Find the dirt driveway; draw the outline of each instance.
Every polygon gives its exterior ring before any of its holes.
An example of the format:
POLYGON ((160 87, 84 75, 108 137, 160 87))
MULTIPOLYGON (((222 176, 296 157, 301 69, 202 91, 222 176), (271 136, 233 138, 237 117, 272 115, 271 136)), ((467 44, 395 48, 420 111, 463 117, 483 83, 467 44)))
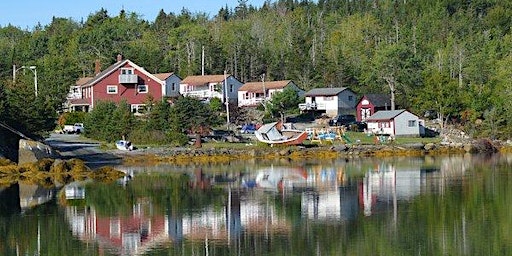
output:
POLYGON ((79 136, 81 135, 52 133, 49 138, 47 138, 44 142, 60 153, 63 159, 70 159, 75 158, 83 160, 87 166, 94 169, 103 166, 121 164, 122 158, 113 154, 104 151, 99 148, 100 144, 98 142, 79 136))

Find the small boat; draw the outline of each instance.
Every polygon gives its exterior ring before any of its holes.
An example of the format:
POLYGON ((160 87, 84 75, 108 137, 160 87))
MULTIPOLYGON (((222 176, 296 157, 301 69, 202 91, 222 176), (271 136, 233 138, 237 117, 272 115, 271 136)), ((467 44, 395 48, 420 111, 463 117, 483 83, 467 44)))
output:
POLYGON ((308 133, 305 131, 293 129, 283 129, 283 126, 281 122, 274 122, 272 123, 264 124, 257 130, 254 133, 257 139, 262 142, 272 145, 295 145, 302 144, 303 141, 307 139, 308 133))
POLYGON ((125 140, 118 140, 120 141, 116 141, 116 145, 117 149, 122 150, 126 150, 130 151, 134 149, 134 148, 133 144, 129 141, 125 140))

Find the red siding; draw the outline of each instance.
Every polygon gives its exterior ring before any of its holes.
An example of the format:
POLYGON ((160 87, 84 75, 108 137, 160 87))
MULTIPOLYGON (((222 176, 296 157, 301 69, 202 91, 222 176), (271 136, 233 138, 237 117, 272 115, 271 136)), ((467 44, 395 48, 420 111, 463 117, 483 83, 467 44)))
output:
MULTIPOLYGON (((146 101, 148 96, 150 95, 157 100, 162 98, 162 85, 141 72, 140 70, 134 69, 134 74, 138 76, 138 84, 120 84, 119 82, 120 68, 108 75, 108 76, 94 84, 93 88, 94 92, 94 101, 102 101, 109 100, 117 103, 124 99, 128 104, 142 104, 146 101), (115 85, 119 88, 117 94, 107 94, 107 86, 111 85, 115 85), (137 93, 137 85, 143 85, 144 83, 148 88, 148 93, 137 93)), ((131 68, 130 64, 126 64, 123 68, 131 68)))
POLYGON ((358 103, 356 107, 356 120, 358 121, 362 121, 362 118, 361 109, 365 108, 369 108, 370 110, 370 116, 374 114, 375 112, 375 107, 373 103, 366 98, 366 96, 364 96, 358 103), (363 100, 368 100, 369 103, 368 104, 363 106, 362 104, 363 100))

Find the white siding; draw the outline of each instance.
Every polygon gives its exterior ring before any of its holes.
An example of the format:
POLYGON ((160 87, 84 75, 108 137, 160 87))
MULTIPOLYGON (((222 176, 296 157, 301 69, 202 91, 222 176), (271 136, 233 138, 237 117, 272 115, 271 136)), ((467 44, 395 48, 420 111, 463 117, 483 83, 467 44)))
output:
POLYGON ((415 115, 407 111, 406 111, 395 117, 395 135, 400 136, 404 135, 413 136, 419 136, 420 132, 419 125, 419 118, 415 115))

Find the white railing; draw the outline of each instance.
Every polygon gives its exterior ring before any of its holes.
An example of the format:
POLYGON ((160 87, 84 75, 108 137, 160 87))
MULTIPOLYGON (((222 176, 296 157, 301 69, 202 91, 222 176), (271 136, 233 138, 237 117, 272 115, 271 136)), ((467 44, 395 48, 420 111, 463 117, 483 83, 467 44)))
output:
POLYGON ((249 99, 244 99, 239 101, 239 106, 256 106, 261 104, 264 100, 264 98, 253 98, 249 99))
POLYGON ((326 110, 326 105, 322 103, 303 103, 299 104, 299 109, 303 111, 304 110, 326 110))
POLYGON ((192 91, 184 92, 183 95, 186 96, 200 98, 210 98, 214 97, 214 93, 208 90, 198 90, 196 91, 192 91))
POLYGON ((138 81, 138 76, 133 74, 122 74, 120 75, 119 76, 119 83, 123 84, 124 83, 137 83, 138 81))

